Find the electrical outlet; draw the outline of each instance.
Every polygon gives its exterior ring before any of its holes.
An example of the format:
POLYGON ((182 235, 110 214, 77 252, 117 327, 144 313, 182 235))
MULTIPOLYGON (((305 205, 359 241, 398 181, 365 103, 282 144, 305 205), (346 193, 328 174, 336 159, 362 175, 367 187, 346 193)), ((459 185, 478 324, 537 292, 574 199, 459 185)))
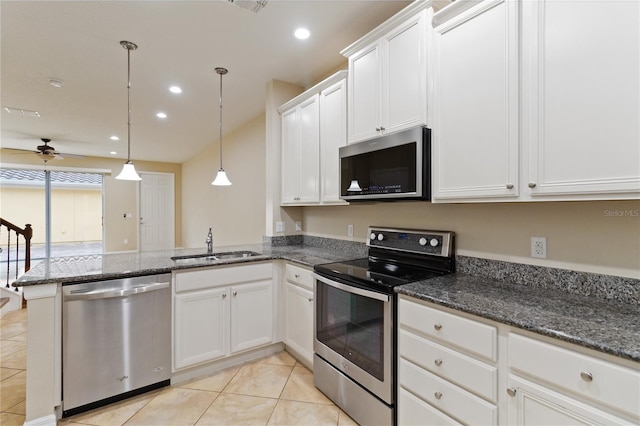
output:
POLYGON ((285 228, 285 225, 283 221, 277 221, 276 224, 276 232, 284 232, 285 228))
POLYGON ((124 239, 123 242, 125 245, 128 244, 128 239, 124 239))
POLYGON ((300 221, 296 221, 295 224, 295 230, 298 231, 302 231, 302 222, 300 221))
POLYGON ((354 233, 354 229, 352 224, 350 224, 349 223, 347 232, 349 237, 353 237, 354 233))
POLYGON ((544 237, 531 237, 531 257, 538 258, 547 258, 546 238, 544 237))

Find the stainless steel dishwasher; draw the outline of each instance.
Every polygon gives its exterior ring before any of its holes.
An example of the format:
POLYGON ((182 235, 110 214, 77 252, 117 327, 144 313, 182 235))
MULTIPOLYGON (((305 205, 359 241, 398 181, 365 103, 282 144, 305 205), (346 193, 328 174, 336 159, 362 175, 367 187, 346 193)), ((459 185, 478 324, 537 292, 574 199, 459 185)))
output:
POLYGON ((171 371, 171 305, 170 274, 163 274, 115 280, 66 285, 62 286, 63 308, 63 338, 62 349, 63 369, 62 373, 63 413, 65 417, 160 387, 168 385, 171 371))

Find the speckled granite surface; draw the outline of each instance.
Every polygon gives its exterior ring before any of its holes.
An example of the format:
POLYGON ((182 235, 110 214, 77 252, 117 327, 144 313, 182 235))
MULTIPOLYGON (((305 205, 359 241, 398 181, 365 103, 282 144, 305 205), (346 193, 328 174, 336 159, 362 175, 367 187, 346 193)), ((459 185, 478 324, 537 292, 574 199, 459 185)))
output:
POLYGON ((458 273, 405 285, 395 288, 398 293, 403 294, 509 325, 621 357, 640 362, 640 309, 638 305, 615 302, 548 289, 512 284, 488 278, 458 273))

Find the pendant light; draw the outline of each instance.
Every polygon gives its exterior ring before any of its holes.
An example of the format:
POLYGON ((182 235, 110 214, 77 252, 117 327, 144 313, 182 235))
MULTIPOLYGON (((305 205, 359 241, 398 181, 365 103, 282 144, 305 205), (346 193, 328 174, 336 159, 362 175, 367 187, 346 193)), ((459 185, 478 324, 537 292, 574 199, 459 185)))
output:
POLYGON ((228 178, 223 168, 222 163, 222 107, 223 109, 222 100, 222 76, 228 73, 228 71, 226 68, 218 67, 215 68, 215 72, 220 75, 220 86, 219 127, 220 163, 220 168, 215 178, 212 183, 212 185, 217 186, 229 186, 232 184, 228 178))
POLYGON ((116 179, 123 180, 140 181, 141 177, 137 173, 133 164, 130 158, 131 111, 130 92, 131 87, 130 68, 130 56, 131 50, 137 50, 137 45, 128 41, 120 41, 121 46, 127 50, 128 64, 128 82, 127 86, 128 102, 128 119, 127 123, 128 127, 128 139, 127 137, 128 150, 127 161, 124 165, 122 170, 116 179))

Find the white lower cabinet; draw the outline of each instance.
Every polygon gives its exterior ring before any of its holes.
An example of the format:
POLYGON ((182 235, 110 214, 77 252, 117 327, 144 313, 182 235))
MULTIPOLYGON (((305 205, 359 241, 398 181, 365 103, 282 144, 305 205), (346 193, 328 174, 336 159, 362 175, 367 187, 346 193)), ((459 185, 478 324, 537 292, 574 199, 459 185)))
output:
POLYGON ((313 325, 314 299, 312 271, 307 269, 292 265, 286 264, 286 271, 285 288, 286 308, 285 331, 284 341, 287 347, 302 362, 308 367, 312 369, 313 359, 313 338, 314 334, 313 325))
POLYGON ((397 413, 399 425, 427 424, 538 425, 589 425, 640 424, 640 363, 625 360, 558 340, 549 338, 446 308, 400 294, 398 305, 398 392, 397 413))
POLYGON ((271 263, 257 263, 244 266, 223 266, 215 268, 206 268, 175 272, 174 283, 174 371, 215 360, 239 352, 272 343, 274 332, 272 269, 271 263))

